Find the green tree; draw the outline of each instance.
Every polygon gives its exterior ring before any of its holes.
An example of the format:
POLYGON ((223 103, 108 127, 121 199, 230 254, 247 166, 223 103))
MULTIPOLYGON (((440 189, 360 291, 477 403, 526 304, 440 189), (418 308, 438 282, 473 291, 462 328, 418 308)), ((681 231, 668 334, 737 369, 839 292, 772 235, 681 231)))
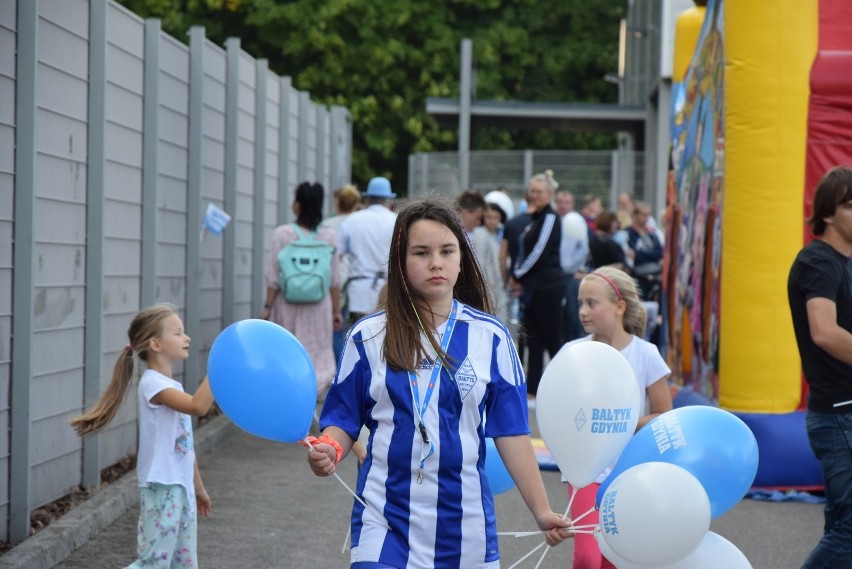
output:
MULTIPOLYGON (((457 97, 461 39, 472 38, 476 71, 476 96, 481 99, 563 102, 615 102, 617 95, 616 87, 603 81, 603 75, 616 69, 618 20, 625 14, 625 5, 583 0, 119 0, 142 17, 161 17, 164 30, 181 39, 191 25, 204 25, 208 39, 221 44, 228 36, 240 37, 242 48, 253 56, 267 58, 273 71, 292 77, 295 88, 308 91, 316 102, 344 105, 351 113, 354 127, 353 166, 355 181, 362 183, 374 175, 389 176, 396 188, 405 189, 408 156, 411 152, 456 149, 456 130, 439 128, 425 111, 426 97, 457 97)), ((583 133, 525 132, 482 127, 474 135, 474 149, 551 148, 612 148, 613 137, 583 133)))

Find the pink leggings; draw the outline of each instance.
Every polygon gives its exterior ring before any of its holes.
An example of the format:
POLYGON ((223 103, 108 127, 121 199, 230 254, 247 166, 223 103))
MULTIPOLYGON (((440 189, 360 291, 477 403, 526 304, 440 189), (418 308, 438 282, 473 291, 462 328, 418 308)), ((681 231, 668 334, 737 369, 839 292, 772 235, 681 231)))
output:
MULTIPOLYGON (((617 569, 601 553, 594 536, 590 534, 577 534, 574 539, 574 553, 572 569, 617 569)), ((571 518, 575 519, 594 507, 596 497, 600 484, 594 482, 578 490, 571 507, 571 518)), ((599 512, 595 510, 577 522, 577 525, 599 524, 599 512)), ((569 486, 569 498, 574 487, 569 486)))

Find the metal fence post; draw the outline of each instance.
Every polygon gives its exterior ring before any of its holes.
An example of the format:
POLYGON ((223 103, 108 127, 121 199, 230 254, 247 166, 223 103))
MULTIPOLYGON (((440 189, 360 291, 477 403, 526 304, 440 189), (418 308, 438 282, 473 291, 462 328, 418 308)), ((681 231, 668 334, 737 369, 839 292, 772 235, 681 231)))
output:
POLYGON ((225 163, 224 210, 232 216, 232 229, 223 232, 223 272, 222 311, 223 325, 227 326, 234 322, 236 257, 236 237, 238 220, 237 202, 239 123, 240 57, 240 39, 232 37, 225 41, 227 62, 226 70, 225 163))
POLYGON ((252 260, 253 273, 251 277, 252 286, 251 299, 251 314, 260 314, 265 297, 266 289, 263 276, 264 257, 264 237, 265 229, 264 216, 266 196, 265 188, 266 184, 267 106, 267 84, 268 60, 259 58, 256 62, 255 101, 254 180, 252 237, 253 241, 252 260))
POLYGON ((299 97, 298 118, 299 122, 298 143, 297 176, 296 185, 307 179, 308 156, 309 124, 309 113, 311 109, 310 93, 303 91, 299 91, 299 97))
POLYGON ((472 87, 473 82, 472 61, 472 39, 463 39, 461 45, 460 80, 459 131, 458 149, 459 155, 459 174, 460 188, 463 192, 469 187, 470 169, 470 143, 472 87))
POLYGON ((428 153, 421 153, 420 157, 421 165, 421 194, 424 195, 428 194, 430 189, 429 161, 429 157, 428 153))
POLYGON ((279 146, 278 167, 277 210, 276 225, 285 224, 290 210, 288 206, 289 179, 290 169, 289 163, 291 118, 291 96, 292 86, 290 76, 280 77, 279 122, 279 146))
POLYGON ((348 110, 344 107, 334 104, 331 108, 331 130, 330 137, 331 141, 330 156, 330 186, 335 189, 344 185, 351 183, 351 153, 352 123, 348 110))
MULTIPOLYGON (((106 87, 106 0, 91 0, 89 6, 88 148, 86 219, 86 272, 85 305, 86 330, 84 340, 84 354, 83 407, 91 404, 99 397, 102 372, 103 287, 105 171, 106 87)), ((100 445, 97 438, 92 437, 82 440, 82 484, 88 488, 96 488, 100 482, 100 445)))
POLYGON ((157 262, 157 247, 159 236, 157 229, 157 210, 158 206, 157 193, 159 169, 158 156, 159 123, 158 119, 159 103, 159 40, 161 25, 160 19, 150 18, 145 20, 144 64, 143 137, 142 176, 142 224, 140 286, 140 298, 142 306, 148 306, 156 302, 157 262))
POLYGON ((17 2, 18 16, 16 87, 15 169, 14 238, 13 311, 12 335, 15 340, 12 344, 12 368, 10 392, 10 422, 9 541, 19 544, 29 536, 30 473, 31 465, 30 439, 31 431, 31 399, 30 378, 32 371, 32 350, 34 287, 34 249, 35 171, 36 104, 38 53, 38 25, 39 1, 17 2))
POLYGON ((524 151, 523 178, 522 187, 526 188, 526 185, 533 175, 534 151, 528 149, 524 151))

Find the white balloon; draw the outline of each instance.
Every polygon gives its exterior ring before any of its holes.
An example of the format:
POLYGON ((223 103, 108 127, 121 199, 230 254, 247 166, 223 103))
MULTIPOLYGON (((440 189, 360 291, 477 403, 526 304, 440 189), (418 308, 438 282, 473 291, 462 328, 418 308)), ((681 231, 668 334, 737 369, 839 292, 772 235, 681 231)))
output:
MULTIPOLYGON (((654 567, 658 569, 753 569, 745 555, 733 544, 723 537, 709 530, 704 536, 696 549, 683 559, 672 564, 654 567)), ((635 564, 628 561, 619 556, 611 549, 603 537, 600 528, 596 528, 594 535, 603 556, 619 569, 650 569, 649 566, 635 564)))
POLYGON ((663 462, 647 462, 629 468, 616 477, 605 492, 600 505, 600 526, 602 537, 614 553, 631 563, 659 568, 678 562, 692 554, 709 530, 711 515, 709 498, 700 481, 683 467, 663 462))
POLYGON ((647 566, 643 566, 632 563, 618 556, 609 546, 604 538, 603 538, 601 529, 599 527, 594 530, 594 536, 597 542, 602 555, 618 569, 649 569, 647 566))
POLYGON ((578 241, 583 240, 588 240, 588 226, 582 215, 576 212, 568 212, 562 219, 562 231, 566 233, 571 238, 578 241))
POLYGON ((660 569, 716 569, 720 568, 731 569, 752 569, 752 566, 744 554, 732 543, 723 537, 712 532, 707 532, 697 548, 684 559, 671 565, 667 565, 660 569))
POLYGON ((602 342, 586 341, 561 349, 545 369, 536 396, 536 417, 541 436, 565 478, 576 488, 581 488, 594 481, 601 472, 619 456, 633 435, 638 421, 642 400, 634 373, 629 363, 618 350, 602 342))
POLYGON ((512 200, 506 193, 496 190, 487 193, 484 197, 486 202, 495 204, 503 210, 508 220, 514 216, 514 206, 512 200))

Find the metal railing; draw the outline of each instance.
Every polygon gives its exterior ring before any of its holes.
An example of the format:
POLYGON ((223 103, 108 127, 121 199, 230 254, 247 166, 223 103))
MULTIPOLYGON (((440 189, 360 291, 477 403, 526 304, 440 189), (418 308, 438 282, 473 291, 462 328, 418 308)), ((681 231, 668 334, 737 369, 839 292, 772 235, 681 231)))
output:
POLYGON ((470 153, 470 188, 461 188, 460 183, 458 152, 417 153, 409 156, 409 180, 408 195, 415 196, 434 192, 453 197, 465 189, 474 189, 485 193, 502 186, 507 188, 515 201, 521 199, 525 185, 533 175, 549 169, 560 186, 569 190, 578 198, 590 194, 600 197, 605 207, 612 207, 619 192, 627 191, 639 199, 645 199, 645 190, 643 186, 644 152, 605 151, 521 150, 517 151, 474 151, 470 153))

